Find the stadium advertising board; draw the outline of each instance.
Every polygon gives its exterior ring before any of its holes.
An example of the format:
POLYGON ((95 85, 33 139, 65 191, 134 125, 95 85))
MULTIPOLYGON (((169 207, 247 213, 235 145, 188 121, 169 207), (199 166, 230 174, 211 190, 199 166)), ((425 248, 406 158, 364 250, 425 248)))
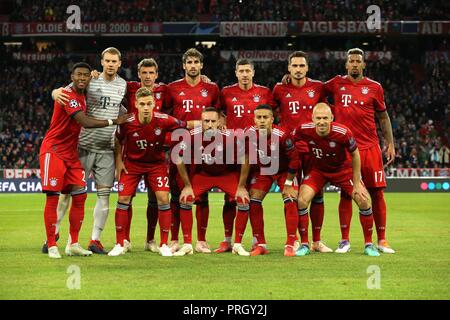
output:
MULTIPOLYGON (((288 60, 288 58, 292 51, 280 50, 222 50, 220 53, 222 59, 229 61, 232 56, 235 60, 242 59, 250 59, 258 62, 279 61, 283 62, 288 60)), ((323 58, 327 59, 331 58, 341 60, 347 60, 347 51, 328 51, 326 52, 309 52, 308 54, 310 61, 317 61, 323 58)), ((367 51, 365 54, 365 60, 372 61, 376 61, 383 59, 392 60, 392 51, 367 51)))
POLYGON ((369 29, 366 21, 293 21, 288 23, 287 35, 323 34, 393 34, 397 33, 406 34, 447 35, 450 31, 450 21, 393 21, 381 22, 381 29, 369 29))
POLYGON ((223 37, 283 37, 287 35, 288 26, 288 22, 239 22, 234 21, 230 22, 220 22, 220 36, 223 37))
POLYGON ((65 22, 44 22, 40 23, 11 23, 8 31, 11 36, 46 36, 50 35, 59 36, 68 36, 79 35, 83 36, 102 35, 106 36, 119 34, 124 35, 142 36, 157 35, 162 35, 162 24, 160 23, 138 22, 122 22, 100 23, 101 22, 85 23, 81 23, 81 29, 68 29, 65 22))
POLYGON ((198 23, 171 22, 169 23, 163 23, 163 35, 192 35, 194 34, 199 35, 218 35, 220 32, 220 26, 218 22, 198 23))
MULTIPOLYGON (((387 182, 388 186, 385 192, 450 192, 450 178, 437 178, 387 178, 387 182)), ((41 180, 37 178, 9 179, 2 178, 0 181, 0 193, 38 193, 42 192, 42 187, 41 180)), ((87 192, 96 192, 95 183, 91 178, 87 182, 87 192)), ((137 192, 140 193, 147 192, 144 181, 142 179, 137 188, 137 192)), ((339 188, 328 185, 325 189, 326 192, 335 192, 339 191, 339 188)), ((271 192, 279 192, 279 188, 274 185, 271 189, 271 192)), ((115 182, 112 191, 117 193, 118 189, 117 182, 115 182)), ((213 191, 221 191, 216 189, 213 191)))

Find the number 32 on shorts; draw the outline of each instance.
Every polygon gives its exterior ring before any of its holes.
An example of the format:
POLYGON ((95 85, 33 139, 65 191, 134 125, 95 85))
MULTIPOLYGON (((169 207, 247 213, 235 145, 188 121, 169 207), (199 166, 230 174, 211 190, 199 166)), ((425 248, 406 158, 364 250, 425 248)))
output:
POLYGON ((169 182, 169 178, 166 176, 164 177, 157 177, 158 188, 159 187, 169 187, 168 180, 169 182))

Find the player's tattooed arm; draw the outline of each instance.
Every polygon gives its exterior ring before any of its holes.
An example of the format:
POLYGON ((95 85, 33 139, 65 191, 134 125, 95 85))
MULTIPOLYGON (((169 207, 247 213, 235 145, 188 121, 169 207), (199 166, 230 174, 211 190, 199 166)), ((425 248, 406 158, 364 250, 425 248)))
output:
POLYGON ((122 173, 124 171, 127 175, 128 173, 128 172, 124 164, 122 156, 122 146, 118 138, 116 136, 115 139, 115 145, 114 152, 115 158, 116 178, 118 182, 122 173))
POLYGON ((390 165, 395 159, 395 150, 394 141, 391 122, 388 114, 386 110, 382 112, 376 112, 376 116, 380 124, 381 129, 383 134, 383 136, 387 144, 387 147, 385 153, 387 160, 386 166, 390 165))

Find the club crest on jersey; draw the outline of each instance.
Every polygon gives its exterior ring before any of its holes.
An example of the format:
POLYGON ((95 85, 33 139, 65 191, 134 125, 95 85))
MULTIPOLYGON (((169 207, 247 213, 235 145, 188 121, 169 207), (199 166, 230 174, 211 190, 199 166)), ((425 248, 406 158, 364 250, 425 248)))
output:
POLYGON ((253 97, 253 101, 257 103, 260 102, 260 96, 258 95, 254 95, 253 97))
POLYGON ((329 142, 329 146, 332 148, 336 147, 336 143, 334 141, 330 141, 332 142, 329 142))
POLYGON ((201 92, 201 96, 203 97, 207 97, 208 95, 208 91, 206 89, 202 89, 201 92))
POLYGON ((124 184, 122 183, 121 182, 118 186, 118 189, 121 193, 124 189, 124 184))
POLYGON ((183 140, 180 144, 180 149, 182 150, 186 150, 187 149, 187 145, 183 140))
POLYGON ((77 108, 79 105, 77 100, 73 99, 71 101, 70 99, 69 106, 72 108, 77 108))
POLYGON ((124 93, 124 90, 121 88, 118 89, 118 94, 121 95, 125 94, 124 93))
POLYGON ((363 95, 364 93, 364 95, 368 94, 369 90, 369 88, 367 87, 363 87, 361 91, 363 95))
POLYGON ((55 178, 51 178, 50 180, 50 184, 53 188, 54 187, 57 185, 57 179, 55 178))
POLYGON ((159 127, 155 128, 155 135, 159 136, 161 133, 161 128, 157 128, 159 127))
POLYGON ((155 93, 155 96, 157 100, 160 100, 161 98, 161 94, 162 93, 159 92, 155 93))
POLYGON ((315 91, 311 89, 312 90, 308 90, 307 93, 309 98, 314 98, 315 94, 315 91))

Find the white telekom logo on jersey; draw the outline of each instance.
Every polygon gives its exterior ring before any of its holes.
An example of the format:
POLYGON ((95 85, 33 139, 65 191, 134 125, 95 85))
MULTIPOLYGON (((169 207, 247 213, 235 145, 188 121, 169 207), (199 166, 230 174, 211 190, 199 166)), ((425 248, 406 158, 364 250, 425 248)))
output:
POLYGON ((183 107, 185 110, 185 112, 191 112, 191 110, 194 106, 193 105, 193 100, 183 100, 182 105, 183 103, 183 107))
POLYGON ((234 113, 237 114, 236 117, 242 117, 242 113, 244 112, 244 105, 234 105, 233 107, 234 109, 234 113))
POLYGON ((299 102, 297 101, 290 101, 289 104, 289 110, 293 111, 292 112, 292 114, 297 114, 300 109, 299 102))
POLYGON ((351 102, 351 98, 352 96, 348 94, 344 94, 343 93, 342 98, 341 102, 345 105, 342 106, 347 107, 348 107, 350 102, 351 102))

